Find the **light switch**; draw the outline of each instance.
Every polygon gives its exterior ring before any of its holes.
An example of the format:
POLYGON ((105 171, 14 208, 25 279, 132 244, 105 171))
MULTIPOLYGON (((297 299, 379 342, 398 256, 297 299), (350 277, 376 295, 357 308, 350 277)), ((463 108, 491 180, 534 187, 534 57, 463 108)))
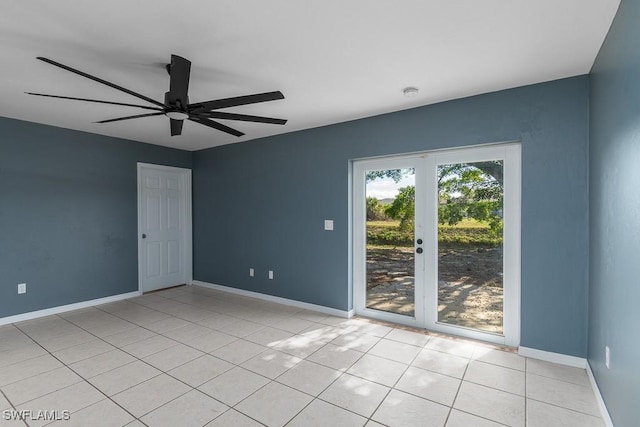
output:
POLYGON ((332 231, 334 228, 334 224, 333 220, 324 220, 324 230, 332 231))

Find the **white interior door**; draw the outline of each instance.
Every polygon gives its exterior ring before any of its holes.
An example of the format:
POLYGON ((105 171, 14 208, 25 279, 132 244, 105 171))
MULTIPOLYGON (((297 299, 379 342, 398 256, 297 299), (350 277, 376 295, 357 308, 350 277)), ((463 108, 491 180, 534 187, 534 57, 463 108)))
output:
POLYGON ((355 161, 353 165, 353 263, 354 307, 357 314, 378 319, 511 346, 519 345, 520 323, 520 144, 502 144, 489 146, 430 152, 419 155, 355 161), (413 226, 402 231, 401 215, 389 219, 388 214, 398 214, 390 206, 402 200, 412 196, 413 226), (383 221, 376 221, 375 205, 382 205, 387 214, 383 221))
POLYGON ((191 282, 191 171, 186 169, 138 163, 138 200, 139 286, 141 291, 146 292, 191 282))

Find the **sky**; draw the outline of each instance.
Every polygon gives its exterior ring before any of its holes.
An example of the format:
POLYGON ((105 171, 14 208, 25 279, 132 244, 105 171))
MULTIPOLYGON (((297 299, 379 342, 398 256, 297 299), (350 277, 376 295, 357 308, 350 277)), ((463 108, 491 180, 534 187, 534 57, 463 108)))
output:
POLYGON ((374 197, 378 199, 393 199, 398 193, 400 188, 415 184, 415 175, 404 176, 401 182, 395 183, 393 179, 389 178, 377 179, 366 184, 366 197, 374 197))

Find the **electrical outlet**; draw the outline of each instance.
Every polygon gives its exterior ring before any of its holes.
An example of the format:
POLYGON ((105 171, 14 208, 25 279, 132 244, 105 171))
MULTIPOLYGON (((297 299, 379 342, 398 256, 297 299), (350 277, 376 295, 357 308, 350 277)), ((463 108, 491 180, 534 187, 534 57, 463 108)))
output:
POLYGON ((608 370, 610 367, 610 348, 607 346, 605 346, 605 365, 608 370))
POLYGON ((26 283, 21 283, 23 284, 18 284, 18 294, 22 294, 26 293, 26 283))
POLYGON ((334 229, 334 221, 332 220, 324 220, 324 230, 331 231, 334 229))
POLYGON ((249 271, 249 275, 250 277, 254 277, 255 273, 254 268, 250 268, 249 271))
POLYGON ((268 274, 268 278, 271 280, 273 280, 274 276, 274 272, 271 270, 269 270, 268 274))

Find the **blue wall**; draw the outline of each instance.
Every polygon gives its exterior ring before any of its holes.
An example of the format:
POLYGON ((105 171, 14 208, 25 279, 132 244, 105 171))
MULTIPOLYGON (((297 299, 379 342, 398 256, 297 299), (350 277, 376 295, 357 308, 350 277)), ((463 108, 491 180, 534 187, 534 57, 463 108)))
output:
POLYGON ((448 102, 360 120, 205 150, 194 153, 194 279, 201 280, 346 310, 351 308, 348 261, 348 181, 349 159, 504 141, 522 141, 522 345, 544 350, 585 357, 587 349, 588 169, 588 76, 582 76, 448 102), (323 231, 323 219, 335 219, 335 232, 323 231), (275 280, 267 280, 267 269, 275 270, 275 280), (256 278, 248 277, 249 267, 256 268, 256 278))
POLYGON ((590 278, 588 358, 601 392, 616 426, 636 426, 640 417, 640 370, 637 365, 640 351, 640 255, 640 51, 638 42, 640 38, 640 2, 623 0, 604 44, 592 69, 590 113, 590 278), (611 369, 604 367, 605 345, 611 348, 611 369))
POLYGON ((190 167, 193 158, 194 180, 194 278, 346 310, 351 308, 348 259, 348 181, 349 161, 356 158, 504 141, 523 141, 522 260, 522 346, 585 357, 586 353, 587 291, 587 134, 589 77, 583 76, 463 99, 385 115, 192 153, 14 120, 0 118, 0 317, 136 290, 137 284, 136 201, 136 161, 190 167), (323 219, 335 219, 335 232, 324 232, 323 219), (28 282, 28 294, 18 296, 16 284, 28 282), (256 267, 257 277, 248 278, 248 267, 256 267), (267 280, 266 270, 275 269, 275 280, 267 280))
POLYGON ((137 259, 137 161, 190 168, 192 153, 173 149, 4 118, 0 118, 0 317, 68 304, 138 290, 137 259), (27 282, 27 294, 17 295, 17 284, 27 282))

